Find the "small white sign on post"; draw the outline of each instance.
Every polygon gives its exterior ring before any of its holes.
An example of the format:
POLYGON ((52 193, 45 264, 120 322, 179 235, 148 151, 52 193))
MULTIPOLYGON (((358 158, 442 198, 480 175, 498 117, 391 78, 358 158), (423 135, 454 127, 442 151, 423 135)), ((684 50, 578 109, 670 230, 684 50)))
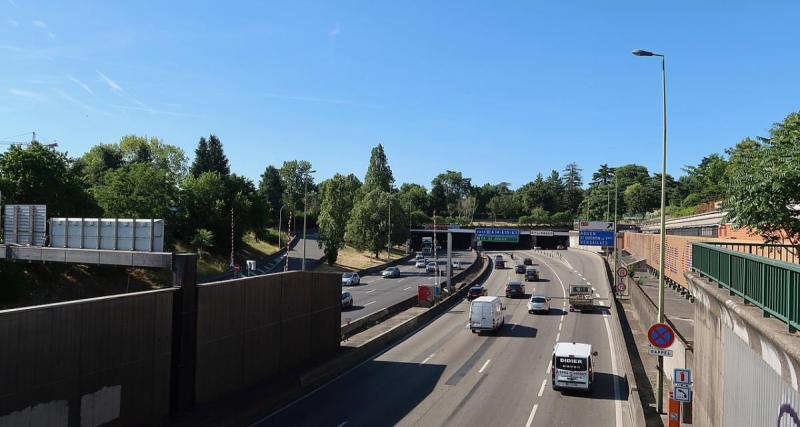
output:
POLYGON ((669 357, 673 357, 673 351, 669 349, 662 349, 651 347, 648 348, 648 353, 652 355, 659 356, 669 357))
POLYGON ((673 374, 673 383, 682 386, 687 386, 692 383, 691 370, 689 369, 685 369, 675 368, 673 374))

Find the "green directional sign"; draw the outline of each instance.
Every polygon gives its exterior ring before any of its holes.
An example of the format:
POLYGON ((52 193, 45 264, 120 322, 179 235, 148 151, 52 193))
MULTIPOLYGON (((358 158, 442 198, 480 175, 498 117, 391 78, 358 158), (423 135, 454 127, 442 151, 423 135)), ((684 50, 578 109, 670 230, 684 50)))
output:
POLYGON ((519 229, 501 229, 479 228, 475 229, 476 240, 486 242, 499 242, 518 243, 519 239, 519 229))

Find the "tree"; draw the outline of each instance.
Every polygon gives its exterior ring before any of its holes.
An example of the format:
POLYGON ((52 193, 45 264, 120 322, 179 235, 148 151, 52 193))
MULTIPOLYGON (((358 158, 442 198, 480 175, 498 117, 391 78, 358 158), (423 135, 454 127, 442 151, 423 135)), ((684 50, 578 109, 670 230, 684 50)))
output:
POLYGON ((737 226, 758 233, 768 242, 788 242, 794 245, 800 244, 800 159, 800 113, 795 112, 788 115, 783 122, 774 124, 770 130, 768 138, 760 138, 757 144, 750 143, 742 144, 731 154, 729 170, 732 174, 729 184, 725 205, 728 210, 726 218, 737 226))
POLYGON ((159 169, 148 163, 135 163, 107 172, 104 176, 101 184, 92 188, 92 192, 104 215, 109 217, 138 218, 164 218, 168 216, 175 191, 165 170, 159 169))
POLYGON ((372 149, 369 165, 365 176, 363 188, 363 192, 369 192, 375 189, 379 189, 386 192, 390 192, 393 188, 394 180, 391 169, 388 164, 388 161, 381 143, 372 149))
POLYGON ((563 184, 567 191, 571 191, 582 188, 582 184, 583 186, 581 172, 583 170, 578 167, 577 163, 572 162, 567 165, 564 170, 563 184))
POLYGON ((492 198, 487 206, 493 214, 502 218, 517 218, 522 210, 522 207, 517 198, 513 193, 507 193, 503 194, 500 194, 492 198))
MULTIPOLYGON (((215 236, 230 236, 230 227, 231 221, 228 189, 224 178, 216 172, 205 172, 196 177, 190 175, 183 181, 180 196, 180 203, 182 211, 182 224, 181 235, 190 236, 197 229, 207 229, 215 236)), ((227 245, 216 245, 215 252, 222 253, 227 245)))
MULTIPOLYGON (((389 230, 388 210, 391 209, 392 218, 404 218, 404 213, 400 206, 398 198, 390 193, 378 189, 374 189, 364 195, 353 207, 346 229, 346 240, 354 247, 360 250, 368 250, 378 256, 381 250, 387 247, 389 230)), ((391 229, 392 242, 400 242, 407 238, 407 227, 394 225, 391 229)))
POLYGON ((359 186, 353 185, 359 183, 356 177, 351 174, 346 177, 338 173, 326 181, 324 196, 322 200, 318 224, 320 232, 319 246, 324 250, 327 262, 332 266, 338 258, 338 251, 345 247, 345 236, 348 220, 355 201, 354 195, 359 186))
POLYGON ((146 163, 150 164, 157 169, 162 170, 166 175, 169 182, 176 185, 183 177, 186 173, 186 156, 183 150, 176 146, 166 144, 161 140, 155 137, 151 137, 132 135, 127 135, 122 137, 118 146, 125 164, 142 163, 146 163))
POLYGON ((106 172, 115 169, 122 167, 124 164, 122 152, 117 144, 98 144, 93 147, 76 161, 76 167, 86 183, 91 186, 98 185, 106 172))
POLYGON ((518 222, 521 224, 534 225, 539 225, 548 224, 552 222, 551 218, 548 212, 541 208, 538 207, 533 209, 530 215, 522 216, 520 217, 518 222))
POLYGON ((725 196, 725 189, 727 186, 727 179, 726 174, 728 162, 719 154, 712 154, 703 158, 698 166, 687 166, 682 169, 687 174, 683 184, 683 188, 687 195, 694 193, 698 195, 701 202, 706 201, 714 201, 719 200, 725 196))
POLYGON ((47 204, 47 216, 95 216, 99 213, 97 206, 91 198, 82 180, 77 176, 70 173, 72 162, 65 154, 37 143, 25 147, 14 145, 0 155, 0 189, 3 195, 3 203, 12 204, 47 204))
POLYGON ((632 215, 642 215, 647 211, 649 200, 648 201, 649 196, 646 187, 639 183, 633 183, 624 190, 623 198, 627 207, 627 212, 632 215))
POLYGON ((213 233, 209 230, 200 228, 196 230, 191 242, 192 246, 196 248, 198 252, 201 257, 206 250, 214 245, 214 237, 213 233))
POLYGON ((221 142, 216 135, 211 134, 207 140, 203 137, 200 138, 198 145, 195 151, 195 159, 191 168, 191 174, 196 177, 205 172, 213 171, 219 173, 222 177, 230 175, 229 161, 224 153, 221 142))
POLYGON ((270 209, 270 224, 276 224, 281 213, 280 210, 283 205, 283 196, 285 188, 278 169, 270 164, 260 176, 259 187, 259 192, 264 199, 269 203, 270 209))
POLYGON ((598 171, 593 174, 592 179, 591 186, 602 185, 608 185, 612 181, 614 174, 614 168, 610 168, 607 164, 603 164, 599 167, 598 171))
POLYGON ((426 188, 418 184, 412 183, 405 183, 400 186, 398 195, 401 204, 405 209, 409 209, 412 211, 416 211, 429 212, 430 201, 428 193, 426 188))
POLYGON ((292 160, 290 161, 284 161, 279 173, 284 186, 283 201, 287 208, 296 214, 304 210, 304 194, 306 190, 313 191, 314 187, 313 179, 310 174, 312 167, 310 162, 303 160, 292 160))
POLYGON ((448 216, 452 217, 460 200, 471 193, 471 180, 462 176, 461 172, 451 171, 449 170, 444 173, 440 174, 432 180, 431 199, 432 208, 438 210, 440 215, 446 210, 448 216))

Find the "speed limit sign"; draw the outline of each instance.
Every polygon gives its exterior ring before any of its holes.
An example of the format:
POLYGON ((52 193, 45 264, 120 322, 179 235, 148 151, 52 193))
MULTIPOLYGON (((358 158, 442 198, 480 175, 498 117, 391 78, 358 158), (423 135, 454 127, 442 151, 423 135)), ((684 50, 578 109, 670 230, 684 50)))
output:
POLYGON ((626 277, 628 273, 627 269, 625 267, 621 267, 617 269, 617 273, 619 277, 626 277))
POLYGON ((617 284, 617 290, 620 292, 625 292, 626 288, 626 284, 623 282, 621 282, 617 284))

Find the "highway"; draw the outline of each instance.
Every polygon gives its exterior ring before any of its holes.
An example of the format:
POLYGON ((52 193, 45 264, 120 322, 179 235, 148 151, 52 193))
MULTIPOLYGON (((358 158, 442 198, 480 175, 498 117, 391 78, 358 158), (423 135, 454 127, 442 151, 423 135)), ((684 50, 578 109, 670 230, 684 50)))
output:
MULTIPOLYGON (((513 264, 530 255, 541 272, 542 281, 528 283, 527 293, 542 293, 552 297, 552 309, 549 315, 528 315, 525 299, 503 300, 506 306, 505 325, 496 335, 474 335, 466 328, 468 302, 462 301, 426 326, 376 357, 369 360, 259 421, 257 426, 382 426, 386 425, 461 426, 527 426, 536 425, 559 426, 623 426, 622 400, 627 399, 611 344, 611 332, 607 307, 597 309, 592 313, 568 312, 566 287, 572 283, 591 283, 600 297, 598 304, 608 306, 608 286, 602 261, 597 255, 570 249, 553 258, 527 251, 516 251, 513 264), (595 359, 595 382, 592 394, 562 393, 551 390, 549 369, 553 345, 558 341, 589 342, 599 354, 595 359)), ((503 295, 505 282, 517 276, 512 269, 493 270, 485 283, 490 295, 503 295)))
MULTIPOLYGON (((417 294, 418 285, 427 283, 434 284, 435 280, 433 273, 426 273, 424 268, 416 268, 413 260, 398 266, 401 271, 401 278, 382 278, 378 272, 361 278, 361 284, 357 286, 346 286, 342 289, 352 293, 354 300, 353 308, 343 309, 341 317, 342 325, 361 317, 377 312, 417 294)), ((462 270, 468 267, 475 261, 475 253, 470 251, 453 251, 453 260, 460 260, 462 270)), ((446 268, 446 255, 442 256, 445 252, 440 252, 439 261, 441 270, 446 268)), ((453 275, 458 274, 461 270, 454 270, 453 275)))

